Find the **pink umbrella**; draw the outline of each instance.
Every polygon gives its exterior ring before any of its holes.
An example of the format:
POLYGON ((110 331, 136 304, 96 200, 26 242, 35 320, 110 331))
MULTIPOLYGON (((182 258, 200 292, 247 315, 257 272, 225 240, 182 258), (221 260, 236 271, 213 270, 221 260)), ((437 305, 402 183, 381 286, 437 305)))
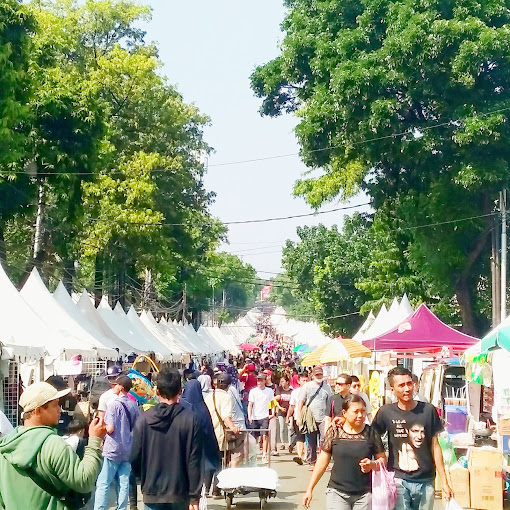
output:
POLYGON ((239 348, 240 350, 245 351, 251 351, 260 349, 256 346, 256 345, 248 343, 244 343, 239 346, 239 348))

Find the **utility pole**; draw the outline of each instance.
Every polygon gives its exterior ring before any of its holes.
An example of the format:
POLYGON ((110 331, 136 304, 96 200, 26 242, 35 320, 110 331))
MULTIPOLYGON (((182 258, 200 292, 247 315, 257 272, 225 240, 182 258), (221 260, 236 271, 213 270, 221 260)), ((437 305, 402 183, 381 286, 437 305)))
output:
POLYGON ((36 217, 34 238, 33 255, 34 262, 36 266, 40 255, 40 251, 42 242, 42 220, 44 205, 44 193, 43 184, 41 183, 38 190, 38 202, 37 213, 36 217))
POLYGON ((212 284, 212 324, 213 328, 215 324, 215 299, 214 284, 212 284))
POLYGON ((492 241, 491 270, 492 282, 492 326, 495 327, 501 322, 501 305, 500 301, 501 295, 501 278, 500 271, 501 267, 500 262, 500 243, 499 220, 496 216, 493 218, 492 241))
POLYGON ((183 300, 183 323, 186 324, 187 324, 187 283, 184 283, 183 300))
POLYGON ((222 297, 222 307, 224 311, 226 304, 226 293, 224 289, 223 288, 222 297))
POLYGON ((500 205, 502 226, 501 235, 501 322, 506 318, 506 291, 507 269, 507 234, 506 201, 506 188, 500 194, 500 205))

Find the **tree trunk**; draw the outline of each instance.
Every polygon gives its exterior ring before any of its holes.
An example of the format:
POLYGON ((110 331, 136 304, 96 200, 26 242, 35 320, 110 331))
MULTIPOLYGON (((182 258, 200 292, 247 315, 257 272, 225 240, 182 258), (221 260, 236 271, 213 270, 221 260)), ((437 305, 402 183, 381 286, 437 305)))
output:
POLYGON ((73 289, 73 278, 75 277, 76 271, 74 263, 74 260, 70 259, 66 259, 64 262, 62 282, 65 287, 71 296, 73 289))
POLYGON ((0 216, 0 263, 4 263, 3 264, 5 268, 6 260, 6 255, 5 244, 4 233, 5 221, 0 216))
POLYGON ((102 254, 98 254, 95 259, 94 282, 94 296, 96 309, 98 307, 101 301, 103 294, 103 279, 104 275, 103 268, 103 258, 102 254))
POLYGON ((457 280, 455 291, 461 313, 463 326, 463 332, 470 335, 477 336, 478 330, 473 310, 473 305, 471 292, 472 284, 469 277, 463 276, 457 280))
POLYGON ((118 286, 118 299, 124 309, 126 308, 126 275, 125 277, 126 269, 126 265, 124 260, 120 260, 118 266, 117 276, 118 286))

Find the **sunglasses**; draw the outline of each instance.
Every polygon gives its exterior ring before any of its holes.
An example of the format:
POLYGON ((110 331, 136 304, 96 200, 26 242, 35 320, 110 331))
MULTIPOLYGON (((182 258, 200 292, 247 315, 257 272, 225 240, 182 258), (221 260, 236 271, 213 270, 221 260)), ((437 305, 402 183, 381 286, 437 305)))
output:
POLYGON ((337 385, 347 385, 347 383, 345 382, 341 382, 337 381, 336 384, 337 385))

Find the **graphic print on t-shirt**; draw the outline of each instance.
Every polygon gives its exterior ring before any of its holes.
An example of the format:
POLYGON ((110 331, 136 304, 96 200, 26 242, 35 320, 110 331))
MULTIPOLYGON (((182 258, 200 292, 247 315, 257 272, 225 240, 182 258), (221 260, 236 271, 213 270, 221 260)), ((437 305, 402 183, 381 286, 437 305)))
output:
POLYGON ((434 463, 432 453, 432 440, 443 428, 436 410, 431 404, 418 402, 413 410, 408 411, 400 410, 397 404, 384 405, 378 412, 373 423, 375 430, 381 435, 388 432, 389 454, 388 468, 396 473, 397 478, 402 478, 417 481, 431 481, 435 475, 434 463))
POLYGON ((419 470, 419 461, 415 450, 419 450, 423 445, 425 438, 425 428, 422 424, 416 423, 408 425, 405 420, 393 420, 396 428, 395 437, 400 437, 405 439, 398 453, 398 465, 400 469, 405 472, 414 472, 419 470))

